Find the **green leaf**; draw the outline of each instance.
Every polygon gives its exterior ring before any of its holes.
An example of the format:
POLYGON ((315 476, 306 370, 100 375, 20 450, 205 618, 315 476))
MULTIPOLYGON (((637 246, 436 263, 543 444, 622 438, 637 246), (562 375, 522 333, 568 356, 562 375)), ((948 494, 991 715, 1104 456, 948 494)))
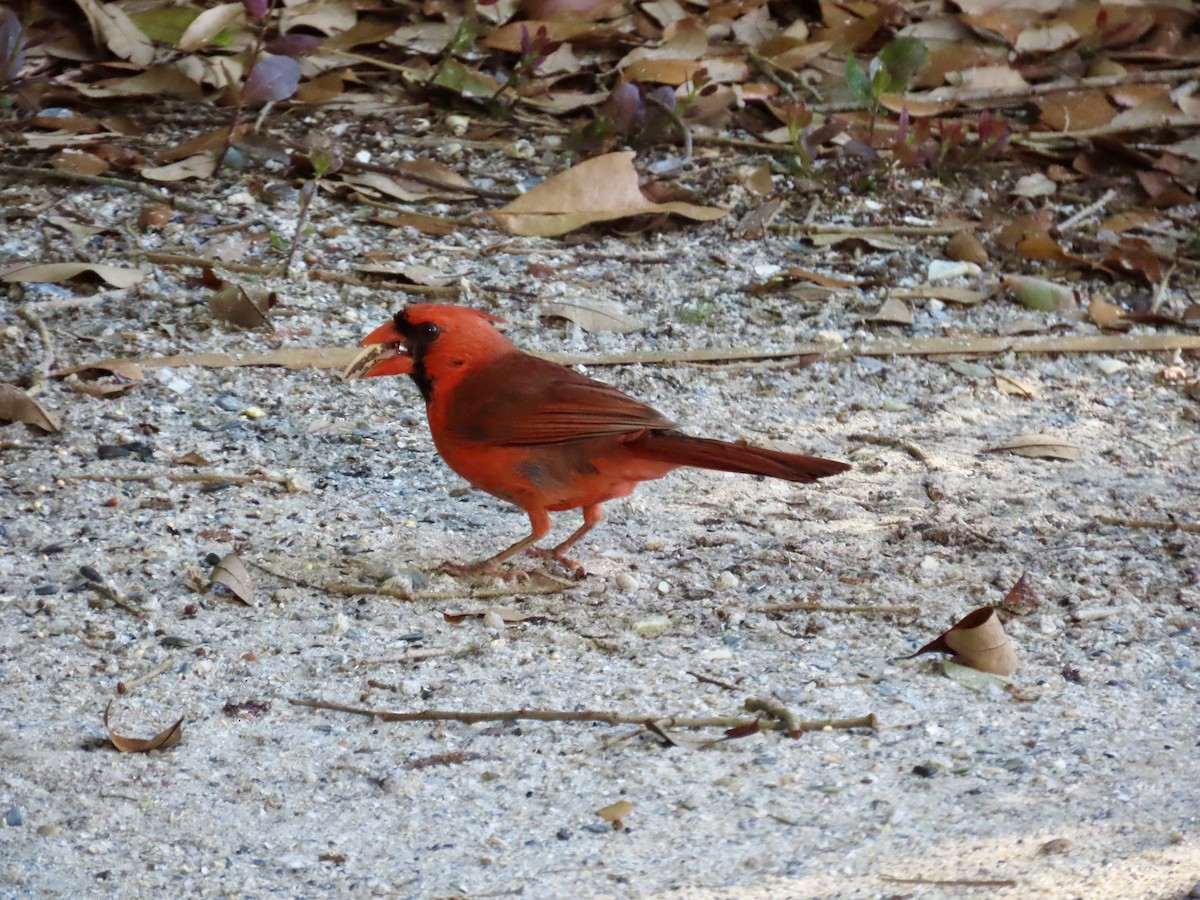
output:
POLYGON ((870 80, 866 73, 853 54, 847 57, 845 77, 847 84, 856 99, 863 104, 871 104, 874 99, 870 80))
POLYGON ((183 6, 160 6, 142 12, 130 14, 130 18, 136 27, 151 40, 161 43, 176 46, 184 32, 194 19, 200 14, 201 10, 183 6))
POLYGON ((881 50, 878 57, 883 67, 891 76, 893 85, 888 92, 905 89, 914 77, 920 73, 929 63, 930 58, 927 47, 921 40, 910 37, 901 37, 891 42, 881 50))

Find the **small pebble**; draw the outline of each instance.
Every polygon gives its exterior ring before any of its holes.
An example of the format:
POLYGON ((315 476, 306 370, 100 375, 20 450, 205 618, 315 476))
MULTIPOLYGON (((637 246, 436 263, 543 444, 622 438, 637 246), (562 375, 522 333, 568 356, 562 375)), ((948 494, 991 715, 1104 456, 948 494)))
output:
POLYGON ((483 617, 483 624, 485 628, 492 630, 503 631, 505 628, 505 622, 503 616, 495 610, 488 610, 483 617))
POLYGON ((618 589, 627 593, 635 591, 639 589, 640 585, 637 579, 633 576, 625 572, 616 574, 615 583, 618 589))
POLYGON ((24 824, 23 811, 18 807, 10 807, 5 814, 5 825, 12 827, 18 827, 24 824))
POLYGON ((505 146, 503 151, 504 155, 512 159, 526 160, 533 159, 536 154, 536 150, 531 142, 525 139, 519 139, 505 146))
POLYGON ((254 420, 260 419, 266 417, 267 413, 259 407, 251 405, 243 409, 241 414, 247 418, 254 420))
POLYGON ((231 412, 238 412, 242 407, 242 403, 238 398, 232 395, 226 394, 218 397, 214 402, 217 407, 223 410, 231 412))
POLYGON ((723 571, 717 576, 715 584, 717 590, 724 591, 729 591, 737 588, 740 584, 740 579, 733 572, 727 571, 723 571))
POLYGON ((1057 838, 1046 842, 1041 846, 1040 851, 1043 855, 1066 854, 1074 847, 1069 839, 1063 838, 1057 838))
POLYGON ((659 594, 664 595, 668 594, 671 589, 671 584, 667 581, 663 580, 656 585, 656 589, 659 594))
POLYGON ((917 764, 912 769, 912 773, 924 778, 932 778, 940 771, 940 767, 933 763, 917 764))

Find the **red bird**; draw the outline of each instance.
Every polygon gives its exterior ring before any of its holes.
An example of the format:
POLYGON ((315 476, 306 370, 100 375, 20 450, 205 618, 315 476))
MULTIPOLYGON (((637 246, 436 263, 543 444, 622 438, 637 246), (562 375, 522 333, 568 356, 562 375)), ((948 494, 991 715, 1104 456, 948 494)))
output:
POLYGON ((494 571, 499 563, 532 546, 551 531, 550 511, 583 508, 583 524, 553 550, 529 551, 550 556, 572 569, 579 567, 564 554, 602 520, 602 503, 631 493, 638 482, 659 478, 678 467, 688 466, 807 482, 849 470, 847 463, 684 435, 658 412, 614 388, 520 350, 493 326, 503 320, 473 309, 451 305, 417 304, 395 314, 393 320, 373 331, 361 343, 368 348, 346 369, 346 378, 410 374, 424 398, 433 442, 448 466, 474 486, 520 507, 529 515, 532 533, 484 561, 457 571, 494 571))

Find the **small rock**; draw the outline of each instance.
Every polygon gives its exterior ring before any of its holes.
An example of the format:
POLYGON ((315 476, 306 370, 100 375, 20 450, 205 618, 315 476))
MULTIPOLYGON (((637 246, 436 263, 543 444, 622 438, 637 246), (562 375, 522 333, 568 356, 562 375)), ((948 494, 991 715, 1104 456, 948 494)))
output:
POLYGON ((616 574, 615 581, 617 588, 623 592, 629 593, 640 589, 640 584, 636 578, 630 574, 625 572, 616 574))
POLYGON ((668 630, 671 626, 671 622, 667 617, 659 615, 660 616, 651 616, 635 622, 633 627, 635 632, 642 635, 656 634, 668 630))
POLYGON ((267 416, 266 412, 260 408, 252 405, 242 410, 241 414, 248 419, 255 420, 263 418, 267 416))
POLYGON ((504 147, 504 155, 512 159, 525 160, 533 159, 536 154, 536 150, 531 142, 525 139, 519 139, 509 144, 504 147))
POLYGON ((1110 376, 1128 368, 1128 364, 1120 360, 1109 357, 1098 357, 1091 360, 1092 364, 1106 376, 1110 376))
POLYGON ((671 589, 671 585, 668 581, 662 580, 656 586, 657 592, 661 595, 665 595, 669 593, 671 589))
POLYGON ((723 571, 717 576, 715 584, 716 589, 722 591, 729 591, 737 588, 740 584, 740 580, 737 575, 729 571, 723 571))
POLYGON ((490 630, 502 631, 506 628, 503 616, 495 610, 488 610, 483 617, 483 623, 484 627, 490 630))
POLYGON ((18 807, 13 806, 7 810, 4 817, 6 825, 12 827, 18 827, 24 824, 23 811, 18 807))
POLYGON ((940 767, 933 763, 917 764, 911 770, 913 774, 923 778, 932 778, 940 771, 940 767))
POLYGON ((238 412, 242 407, 242 402, 235 396, 226 394, 220 396, 214 401, 214 405, 223 410, 231 412, 238 412))
POLYGON ((1040 847, 1040 852, 1045 855, 1065 854, 1069 852, 1073 849, 1073 845, 1071 841, 1065 838, 1057 838, 1046 842, 1040 847))

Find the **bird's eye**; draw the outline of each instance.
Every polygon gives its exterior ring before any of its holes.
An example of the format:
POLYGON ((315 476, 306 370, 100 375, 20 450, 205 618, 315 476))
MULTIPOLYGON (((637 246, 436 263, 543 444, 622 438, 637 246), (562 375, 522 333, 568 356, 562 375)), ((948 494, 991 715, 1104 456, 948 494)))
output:
POLYGON ((440 329, 435 323, 424 323, 421 327, 421 332, 423 336, 429 339, 436 338, 440 333, 440 329))

